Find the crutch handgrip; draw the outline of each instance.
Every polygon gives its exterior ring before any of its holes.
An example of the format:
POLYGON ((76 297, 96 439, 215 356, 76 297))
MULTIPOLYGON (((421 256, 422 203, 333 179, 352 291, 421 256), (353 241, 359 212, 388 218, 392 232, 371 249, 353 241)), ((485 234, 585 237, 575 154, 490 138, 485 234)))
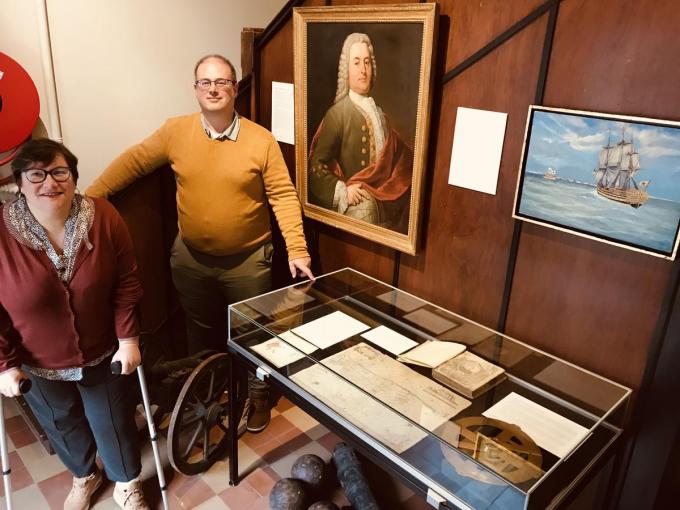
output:
POLYGON ((32 383, 30 379, 22 379, 19 383, 19 390, 21 394, 25 394, 29 392, 32 386, 32 383))
POLYGON ((112 374, 115 375, 120 375, 122 372, 122 365, 121 361, 115 361, 110 364, 110 369, 112 374))

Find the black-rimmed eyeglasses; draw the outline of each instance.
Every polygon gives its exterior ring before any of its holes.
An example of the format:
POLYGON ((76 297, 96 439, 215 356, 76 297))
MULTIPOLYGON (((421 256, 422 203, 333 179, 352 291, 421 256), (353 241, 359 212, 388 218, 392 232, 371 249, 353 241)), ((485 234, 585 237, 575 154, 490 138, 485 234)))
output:
POLYGON ((35 184, 44 182, 49 174, 56 182, 64 182, 68 180, 71 173, 70 169, 67 167, 57 167, 50 170, 35 168, 29 168, 22 171, 25 174, 28 181, 35 184))
POLYGON ((215 88, 219 90, 224 90, 235 85, 237 81, 226 79, 220 78, 215 80, 204 79, 196 80, 194 85, 200 90, 205 91, 210 89, 211 84, 215 83, 215 88))

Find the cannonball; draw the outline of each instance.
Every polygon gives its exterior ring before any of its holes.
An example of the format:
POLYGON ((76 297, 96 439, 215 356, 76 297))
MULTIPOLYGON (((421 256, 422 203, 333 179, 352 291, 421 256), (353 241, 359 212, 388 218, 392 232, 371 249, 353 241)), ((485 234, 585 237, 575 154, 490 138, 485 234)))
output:
POLYGON ((289 478, 285 478, 277 481, 271 489, 269 497, 270 510, 305 510, 305 496, 301 482, 297 480, 289 478))
POLYGON ((311 505, 308 509, 309 510, 339 510, 339 507, 332 502, 328 501, 320 501, 311 505))
POLYGON ((312 454, 306 454, 299 457, 292 466, 291 473, 291 477, 307 483, 312 487, 317 487, 321 484, 325 470, 325 462, 319 456, 312 454))

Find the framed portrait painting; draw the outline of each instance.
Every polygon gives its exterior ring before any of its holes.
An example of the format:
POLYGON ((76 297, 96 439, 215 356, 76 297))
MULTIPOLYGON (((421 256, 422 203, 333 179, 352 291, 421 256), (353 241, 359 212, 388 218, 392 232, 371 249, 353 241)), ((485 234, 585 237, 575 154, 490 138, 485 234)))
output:
POLYGON ((522 161, 518 180, 513 217, 629 249, 673 260, 677 255, 680 227, 680 123, 655 119, 532 106, 529 110, 522 161))
POLYGON ((432 76, 431 72, 436 26, 436 4, 406 4, 401 6, 306 7, 294 9, 295 94, 297 186, 306 216, 406 253, 416 254, 427 148, 432 76))

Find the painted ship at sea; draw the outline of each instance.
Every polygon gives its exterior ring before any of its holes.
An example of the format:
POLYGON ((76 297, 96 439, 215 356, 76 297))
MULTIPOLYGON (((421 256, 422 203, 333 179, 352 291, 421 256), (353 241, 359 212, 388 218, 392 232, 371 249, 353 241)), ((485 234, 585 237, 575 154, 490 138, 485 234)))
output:
POLYGON ((557 172, 552 167, 548 167, 548 168, 544 174, 543 177, 548 180, 557 180, 557 172))
POLYGON ((607 145, 602 148, 599 155, 598 167, 593 171, 595 178, 597 193, 602 197, 637 208, 641 207, 648 199, 649 195, 646 189, 651 181, 642 181, 638 184, 634 178, 641 168, 639 154, 634 145, 632 137, 630 141, 625 141, 625 127, 622 131, 621 140, 612 146, 610 132, 607 145))

